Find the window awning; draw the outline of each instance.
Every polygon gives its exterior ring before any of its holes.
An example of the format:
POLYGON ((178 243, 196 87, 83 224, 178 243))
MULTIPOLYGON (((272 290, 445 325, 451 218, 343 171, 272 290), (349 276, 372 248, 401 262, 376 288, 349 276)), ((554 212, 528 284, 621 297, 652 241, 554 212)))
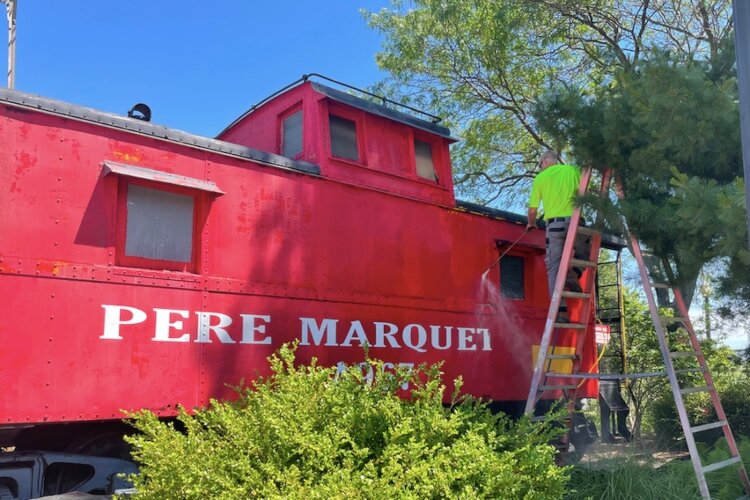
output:
POLYGON ((103 168, 103 176, 112 173, 142 179, 195 189, 219 195, 225 194, 214 182, 160 171, 148 168, 124 164, 106 160, 102 162, 103 168))

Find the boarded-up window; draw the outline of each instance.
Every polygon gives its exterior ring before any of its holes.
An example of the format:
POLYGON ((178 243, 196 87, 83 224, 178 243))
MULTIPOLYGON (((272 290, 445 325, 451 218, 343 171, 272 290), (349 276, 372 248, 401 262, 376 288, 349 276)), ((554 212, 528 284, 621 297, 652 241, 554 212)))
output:
POLYGON ((194 197, 148 188, 132 184, 128 186, 127 203, 127 221, 125 251, 126 256, 178 262, 192 262, 193 232, 194 197))
POLYGON ((504 256, 500 262, 500 287, 501 295, 505 298, 517 300, 522 300, 525 298, 524 287, 524 261, 523 257, 515 256, 504 256))
POLYGON ((437 181, 437 176, 434 167, 431 144, 427 142, 415 139, 414 145, 416 165, 416 169, 418 176, 433 181, 437 181))
POLYGON ((329 121, 331 148, 332 155, 338 157, 358 161, 359 157, 357 139, 356 122, 334 115, 329 115, 329 121))
POLYGON ((301 110, 289 116, 283 120, 282 129, 282 154, 290 158, 294 158, 301 154, 303 150, 303 114, 301 110))

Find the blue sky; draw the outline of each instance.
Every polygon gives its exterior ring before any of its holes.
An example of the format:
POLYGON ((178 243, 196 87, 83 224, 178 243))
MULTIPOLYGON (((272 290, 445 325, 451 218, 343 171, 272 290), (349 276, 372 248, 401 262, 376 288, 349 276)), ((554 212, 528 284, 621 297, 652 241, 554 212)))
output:
MULTIPOLYGON (((135 102, 145 102, 153 109, 153 122, 212 137, 253 104, 306 73, 315 72, 361 87, 370 86, 385 76, 377 67, 374 56, 380 48, 381 36, 366 25, 358 9, 378 10, 389 5, 389 0, 281 0, 275 1, 231 0, 203 1, 140 0, 116 1, 72 0, 18 0, 15 89, 123 115, 135 102)), ((7 52, 2 48, 2 67, 6 68, 7 52)), ((1 21, 4 48, 7 24, 1 21)))

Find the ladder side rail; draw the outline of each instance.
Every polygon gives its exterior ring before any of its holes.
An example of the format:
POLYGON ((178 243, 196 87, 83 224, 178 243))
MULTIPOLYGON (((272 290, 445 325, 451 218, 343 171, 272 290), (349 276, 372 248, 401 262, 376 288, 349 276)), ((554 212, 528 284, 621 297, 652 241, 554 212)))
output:
MULTIPOLYGON (((682 323, 688 332, 692 348, 695 352, 703 375, 706 386, 714 388, 709 393, 715 409, 718 421, 726 423, 721 426, 729 449, 732 457, 739 457, 740 453, 718 393, 716 389, 703 352, 694 330, 692 323, 689 318, 688 311, 681 292, 678 287, 673 287, 673 292, 680 316, 686 320, 682 323)), ((744 466, 741 462, 738 472, 746 493, 750 493, 750 479, 744 466)))
MULTIPOLYGON (((680 317, 685 318, 681 323, 687 330, 692 349, 695 351, 698 362, 702 370, 704 379, 706 386, 715 387, 712 376, 710 372, 704 355, 701 346, 688 315, 688 311, 681 293, 677 286, 672 288, 680 317)), ((714 389, 710 394, 717 413, 718 420, 726 420, 726 415, 717 393, 714 389)))
MULTIPOLYGON (((620 332, 622 373, 629 373, 628 367, 627 344, 627 337, 625 321, 624 306, 624 294, 622 288, 622 250, 618 250, 617 257, 617 268, 616 273, 618 286, 617 289, 618 303, 620 318, 620 332)), ((630 381, 626 380, 625 385, 627 389, 630 381)))
MULTIPOLYGON (((552 333, 561 302, 561 293, 563 289, 572 256, 577 231, 570 229, 578 227, 582 210, 580 206, 574 209, 565 241, 561 260, 554 286, 544 330, 538 351, 525 409, 525 414, 531 416, 534 410, 548 352, 552 333)), ((582 174, 578 192, 579 196, 585 194, 593 170, 588 166, 582 174)))
MULTIPOLYGON (((576 353, 580 355, 573 361, 572 373, 580 373, 583 360, 582 354, 585 344, 585 340, 592 335, 595 321, 596 306, 595 301, 595 289, 594 284, 598 275, 597 268, 592 268, 585 271, 586 275, 585 282, 581 289, 589 291, 589 299, 582 299, 582 306, 579 321, 587 326, 583 331, 577 333, 576 346, 576 353)), ((602 233, 598 231, 590 236, 591 240, 587 260, 591 262, 598 262, 602 239, 602 233)), ((602 172, 601 186, 598 193, 603 196, 609 192, 609 188, 611 181, 611 170, 607 169, 602 172)), ((596 227, 601 225, 601 215, 600 213, 591 227, 596 227)), ((577 390, 575 390, 573 400, 574 404, 577 394, 577 390)))

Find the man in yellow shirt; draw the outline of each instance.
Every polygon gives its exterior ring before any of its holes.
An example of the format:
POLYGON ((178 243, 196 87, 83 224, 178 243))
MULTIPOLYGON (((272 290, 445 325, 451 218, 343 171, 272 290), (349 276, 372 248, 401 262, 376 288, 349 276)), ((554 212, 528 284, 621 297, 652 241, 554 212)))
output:
MULTIPOLYGON (((544 219, 546 223, 546 251, 545 260, 547 271, 549 292, 551 297, 558 272, 564 245, 574 207, 574 200, 580 181, 580 171, 576 166, 563 164, 556 151, 548 150, 542 154, 540 161, 541 172, 534 179, 529 201, 527 230, 537 228, 536 223, 537 211, 541 201, 544 208, 544 219)), ((589 240, 586 236, 575 239, 575 258, 585 260, 589 259, 589 240)), ((582 273, 581 269, 571 268, 568 273, 565 284, 568 290, 580 292, 581 288, 578 281, 582 273)), ((567 308, 563 300, 560 307, 560 320, 567 320, 567 308)))

